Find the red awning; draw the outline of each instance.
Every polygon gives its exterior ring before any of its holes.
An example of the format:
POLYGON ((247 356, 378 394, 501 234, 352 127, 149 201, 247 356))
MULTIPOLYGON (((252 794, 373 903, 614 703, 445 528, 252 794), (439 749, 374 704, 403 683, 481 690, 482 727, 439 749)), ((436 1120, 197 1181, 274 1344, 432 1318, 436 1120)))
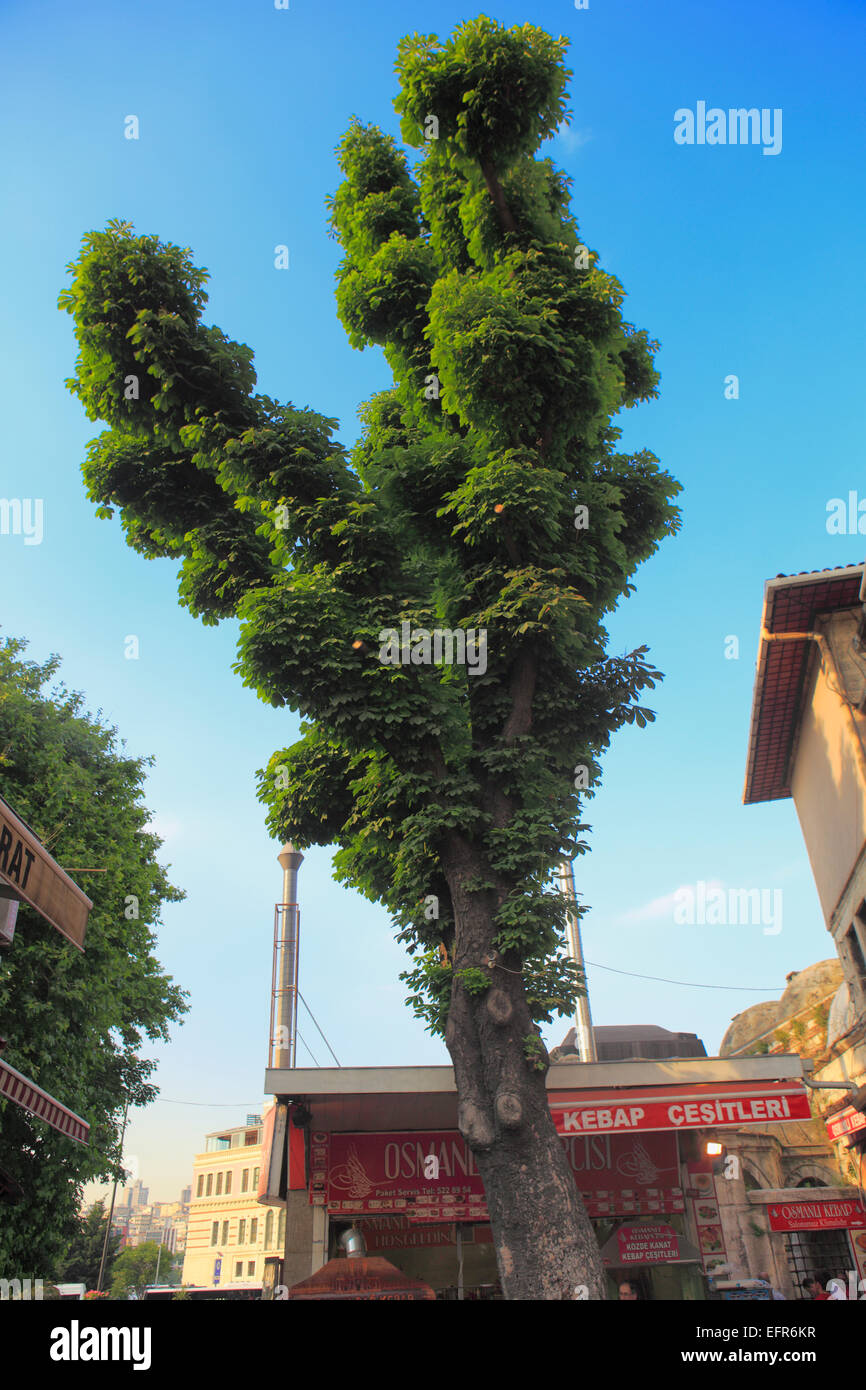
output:
POLYGON ((645 1130, 734 1127, 812 1119, 808 1091, 800 1081, 779 1083, 763 1082, 712 1083, 682 1086, 609 1089, 596 1091, 549 1092, 549 1102, 558 1133, 564 1135, 590 1133, 627 1133, 645 1130))
POLYGON ((66 1136, 85 1145, 89 1139, 89 1124, 0 1058, 0 1093, 66 1136))

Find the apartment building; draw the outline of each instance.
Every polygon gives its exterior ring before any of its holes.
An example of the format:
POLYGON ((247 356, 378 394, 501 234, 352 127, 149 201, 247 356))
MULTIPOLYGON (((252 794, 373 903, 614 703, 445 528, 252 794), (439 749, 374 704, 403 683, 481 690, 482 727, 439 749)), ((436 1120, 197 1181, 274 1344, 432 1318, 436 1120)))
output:
POLYGON ((263 1124, 261 1115, 249 1115, 246 1124, 206 1135, 205 1151, 195 1155, 182 1284, 200 1287, 227 1287, 261 1284, 266 1256, 280 1255, 285 1243, 285 1208, 262 1207, 257 1199, 262 1159, 263 1124))

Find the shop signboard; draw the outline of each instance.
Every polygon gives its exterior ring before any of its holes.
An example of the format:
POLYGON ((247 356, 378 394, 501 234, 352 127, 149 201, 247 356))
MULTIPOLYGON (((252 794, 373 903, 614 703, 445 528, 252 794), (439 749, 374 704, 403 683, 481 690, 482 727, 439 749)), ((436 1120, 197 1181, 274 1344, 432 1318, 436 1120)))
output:
MULTIPOLYGON (((483 1185, 472 1154, 458 1131, 339 1133, 314 1132, 311 1138, 313 1200, 321 1194, 332 1213, 403 1213, 410 1222, 479 1221, 488 1220, 483 1185)), ((679 1177, 676 1134, 572 1135, 561 1139, 590 1217, 680 1212, 685 1208, 679 1177)))
POLYGON ((866 1211, 859 1200, 818 1200, 805 1202, 769 1204, 768 1211, 770 1228, 775 1231, 788 1231, 843 1229, 866 1229, 866 1211))
POLYGON ((83 950, 87 921, 92 905, 91 901, 53 859, 33 832, 14 813, 5 801, 0 797, 0 884, 6 885, 15 897, 29 904, 79 949, 83 950))
POLYGON ((652 1224, 638 1224, 621 1227, 605 1244, 601 1252, 603 1265, 622 1268, 632 1265, 643 1265, 681 1261, 680 1238, 675 1230, 668 1225, 652 1224))
MULTIPOLYGON (((372 1217, 362 1218, 357 1224, 362 1232, 369 1254, 397 1249, 432 1248, 446 1247, 453 1248, 456 1244, 456 1228, 454 1224, 441 1224, 417 1225, 404 1216, 372 1217)), ((473 1243, 474 1227, 469 1227, 463 1238, 464 1242, 473 1243)))
POLYGON ((847 1106, 836 1114, 826 1119, 826 1128, 831 1141, 837 1141, 856 1131, 866 1128, 866 1114, 856 1110, 851 1106, 847 1106))
POLYGON ((559 1134, 614 1134, 699 1128, 738 1127, 812 1118, 808 1094, 802 1084, 794 1082, 777 1085, 745 1082, 716 1085, 700 1085, 679 1088, 668 1093, 662 1087, 589 1093, 576 1091, 566 1102, 561 1093, 551 1097, 551 1111, 559 1134))

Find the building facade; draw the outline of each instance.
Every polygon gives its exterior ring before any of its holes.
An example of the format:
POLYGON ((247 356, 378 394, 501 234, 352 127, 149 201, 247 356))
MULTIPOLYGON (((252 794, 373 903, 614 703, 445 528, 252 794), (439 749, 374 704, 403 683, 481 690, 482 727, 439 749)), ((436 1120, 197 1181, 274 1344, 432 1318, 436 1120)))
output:
MULTIPOLYGON (((750 1278, 768 1272, 794 1296, 801 1292, 774 1261, 770 1246, 747 1245, 740 1210, 758 1226, 747 1189, 747 1164, 728 1162, 753 1135, 757 1149, 789 1130, 799 1142, 813 1118, 802 1058, 790 1053, 723 1058, 702 1057, 584 1063, 563 1058, 549 1069, 547 1082, 551 1111, 610 1276, 610 1297, 623 1277, 635 1278, 645 1299, 698 1301, 711 1297, 717 1277, 750 1278)), ((263 1153, 263 1173, 270 1188, 261 1199, 290 1206, 285 1284, 308 1277, 338 1253, 338 1241, 348 1225, 361 1227, 370 1254, 383 1254, 405 1274, 431 1285, 439 1299, 487 1299, 501 1296, 483 1188, 472 1157, 458 1131, 456 1088, 452 1068, 269 1069, 265 1079, 289 1111, 288 1191, 279 1179, 286 1166, 279 1153, 263 1153)), ((780 1211, 802 1196, 801 1191, 775 1190, 780 1211)), ((785 1262, 784 1241, 777 1241, 780 1266, 785 1262)))
POLYGON ((249 1116, 253 1123, 207 1134, 205 1151, 195 1156, 182 1277, 182 1284, 197 1287, 237 1287, 262 1285, 266 1257, 277 1255, 285 1245, 285 1209, 263 1208, 257 1200, 261 1166, 263 1126, 261 1116, 249 1116))
POLYGON ((843 1171, 859 1170, 858 1137, 866 1133, 866 1116, 851 1104, 852 1094, 866 1085, 866 608, 866 572, 862 565, 776 578, 765 585, 744 794, 746 804, 791 797, 800 823, 826 927, 842 970, 838 988, 829 1002, 825 1046, 815 1059, 816 1107, 825 1120, 843 1171))

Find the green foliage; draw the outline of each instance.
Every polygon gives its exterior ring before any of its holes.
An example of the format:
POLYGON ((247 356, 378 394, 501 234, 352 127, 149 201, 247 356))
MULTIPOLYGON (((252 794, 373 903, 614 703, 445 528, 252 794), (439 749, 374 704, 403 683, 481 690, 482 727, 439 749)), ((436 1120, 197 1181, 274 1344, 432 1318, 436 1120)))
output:
POLYGON ((547 1050, 540 1036, 535 1032, 524 1036, 523 1043, 525 1056, 530 1067, 540 1071, 546 1071, 549 1061, 547 1050))
POLYGON ((539 149, 566 117, 565 43, 528 24, 508 29, 482 17, 459 27, 448 41, 414 35, 399 45, 397 109, 404 139, 424 152, 413 169, 393 138, 354 118, 336 151, 343 180, 328 202, 330 228, 345 252, 337 274, 337 308, 351 344, 381 348, 394 382, 361 407, 362 437, 348 456, 334 440, 335 421, 255 395, 250 351, 201 322, 206 274, 182 251, 117 222, 87 236, 60 305, 74 316, 80 351, 74 387, 90 414, 111 426, 91 445, 84 467, 86 487, 104 516, 117 509, 130 544, 145 555, 178 557, 181 601, 208 623, 232 614, 241 622, 236 672, 264 699, 302 714, 301 737, 258 774, 272 836, 335 845, 338 878, 388 908, 415 962, 405 975, 412 1007, 432 1030, 443 1032, 452 995, 476 978, 450 966, 472 900, 490 921, 489 948, 520 974, 535 1023, 571 1010, 582 983, 565 953, 564 906, 551 877, 559 859, 586 851, 583 805, 598 785, 601 756, 618 728, 654 718, 639 700, 660 678, 642 648, 620 655, 608 654, 605 618, 632 589, 634 572, 678 526, 677 485, 649 451, 617 452, 617 413, 656 395, 655 342, 623 318, 624 290, 581 240, 567 179, 539 149), (484 630, 487 668, 380 661, 381 636, 406 622, 411 630, 484 630), (137 403, 122 399, 128 373, 148 379, 137 403), (590 770, 590 787, 575 787, 575 766, 590 770), (588 508, 588 525, 576 528, 577 508, 588 508))
POLYGON ((481 994, 490 987, 491 981, 483 971, 475 967, 468 967, 454 973, 461 980, 463 988, 471 994, 481 994))
MULTIPOLYGON (((84 1283, 88 1289, 95 1289, 98 1279, 104 1245, 108 1216, 104 1204, 102 1200, 94 1205, 86 1215, 78 1214, 75 1232, 63 1256, 58 1263, 53 1276, 58 1283, 84 1283)), ((113 1233, 109 1238, 103 1280, 104 1284, 110 1281, 113 1265, 120 1246, 121 1237, 119 1233, 113 1233)))
POLYGON ((164 1246, 160 1255, 160 1244, 155 1241, 148 1241, 136 1246, 126 1246, 116 1258, 110 1291, 113 1299, 128 1299, 132 1294, 140 1298, 146 1287, 154 1283, 158 1265, 161 1272, 164 1263, 167 1269, 171 1261, 171 1254, 164 1246))
POLYGON ((83 1238, 77 1213, 83 1184, 122 1175, 119 1139, 125 1098, 132 1108, 152 1102, 157 1090, 148 1080, 156 1064, 141 1055, 144 1038, 167 1041, 170 1024, 186 1012, 185 995, 161 969, 153 953, 161 904, 181 898, 156 858, 161 841, 147 829, 149 814, 140 797, 149 760, 132 758, 119 748, 116 731, 84 711, 82 697, 57 684, 45 695, 42 688, 58 675, 58 657, 40 665, 23 659, 24 642, 7 637, 0 646, 0 792, 43 841, 61 866, 104 869, 80 880, 92 902, 84 953, 79 952, 32 909, 21 903, 13 946, 0 956, 0 1012, 6 1060, 90 1123, 90 1144, 82 1146, 0 1097, 0 1166, 23 1188, 23 1201, 4 1207, 0 1230, 0 1276, 45 1277, 64 1259, 90 1257, 76 1242, 83 1238), (126 918, 128 897, 137 897, 139 918, 126 918))

